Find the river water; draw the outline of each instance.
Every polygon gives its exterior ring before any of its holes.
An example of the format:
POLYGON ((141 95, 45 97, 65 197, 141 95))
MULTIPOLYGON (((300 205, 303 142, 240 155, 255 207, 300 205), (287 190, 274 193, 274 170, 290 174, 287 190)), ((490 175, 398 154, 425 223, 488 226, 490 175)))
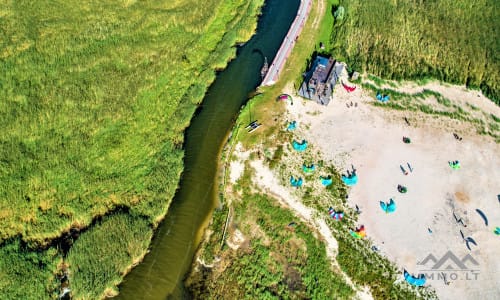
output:
POLYGON ((155 234, 149 252, 141 263, 130 272, 119 287, 120 293, 117 299, 185 299, 183 280, 191 265, 194 254, 200 242, 200 231, 213 210, 216 201, 217 170, 220 151, 241 107, 247 100, 250 93, 254 91, 261 81, 260 72, 265 57, 271 62, 296 15, 300 0, 267 0, 258 22, 257 33, 244 45, 238 49, 236 58, 228 64, 227 68, 218 74, 216 79, 207 92, 201 106, 193 118, 191 124, 185 133, 185 168, 180 182, 180 186, 173 200, 166 217, 162 222, 155 234))

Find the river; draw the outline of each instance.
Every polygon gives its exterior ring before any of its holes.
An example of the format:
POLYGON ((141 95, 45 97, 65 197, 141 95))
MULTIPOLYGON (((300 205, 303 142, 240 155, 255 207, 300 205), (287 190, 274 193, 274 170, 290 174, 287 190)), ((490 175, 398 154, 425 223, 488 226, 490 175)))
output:
POLYGON ((226 69, 218 74, 216 79, 210 87, 185 134, 185 168, 176 194, 167 215, 155 233, 149 252, 141 263, 130 272, 119 287, 120 293, 117 299, 181 299, 186 297, 183 284, 183 280, 191 265, 194 254, 199 244, 202 231, 216 203, 217 168, 221 149, 242 105, 248 100, 249 94, 253 92, 260 83, 260 69, 266 56, 269 62, 273 59, 297 12, 300 0, 267 0, 262 9, 262 14, 259 19, 256 33, 248 42, 238 49, 236 58, 229 63, 226 69))

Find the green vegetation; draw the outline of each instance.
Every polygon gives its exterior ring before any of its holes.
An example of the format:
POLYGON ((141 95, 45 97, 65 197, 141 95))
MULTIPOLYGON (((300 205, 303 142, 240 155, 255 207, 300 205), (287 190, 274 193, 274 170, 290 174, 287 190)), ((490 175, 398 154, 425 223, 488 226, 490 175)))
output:
POLYGON ((118 293, 109 291, 120 282, 124 271, 133 264, 138 262, 143 255, 152 236, 152 230, 147 221, 143 219, 133 217, 127 214, 116 214, 97 225, 90 231, 83 233, 73 245, 67 256, 66 261, 70 270, 71 286, 74 291, 72 296, 78 299, 96 299, 103 298, 105 292, 108 296, 118 293))
POLYGON ((340 4, 346 11, 347 16, 340 19, 336 18, 331 36, 332 52, 336 58, 346 61, 353 70, 362 70, 386 78, 398 80, 403 79, 425 79, 430 77, 453 83, 464 84, 471 88, 479 88, 492 100, 500 105, 500 46, 497 28, 500 28, 500 2, 495 0, 478 1, 466 0, 418 1, 395 1, 385 0, 375 1, 341 0, 340 4))
POLYGON ((55 290, 57 288, 56 275, 54 271, 63 258, 58 254, 56 249, 52 248, 48 250, 34 251, 29 250, 19 239, 17 239, 0 247, 0 294, 2 299, 24 299, 28 300, 35 299, 54 298, 58 296, 55 290))
MULTIPOLYGON (((353 295, 353 290, 343 280, 338 271, 333 270, 327 257, 324 244, 316 239, 306 224, 299 222, 291 212, 276 205, 272 199, 260 194, 245 194, 242 202, 234 202, 235 212, 233 222, 248 240, 237 250, 225 247, 213 254, 225 261, 223 270, 218 268, 211 269, 207 268, 201 272, 192 274, 187 283, 190 291, 196 299, 330 299, 339 298, 346 299, 353 295), (292 222, 296 223, 288 226, 292 222)), ((214 232, 223 230, 219 221, 213 223, 218 225, 212 228, 214 232)), ((220 245, 220 240, 213 241, 220 245)))
POLYGON ((419 111, 429 115, 433 115, 468 123, 475 127, 477 133, 491 136, 498 144, 500 141, 500 129, 498 123, 500 119, 492 113, 488 114, 481 110, 477 107, 468 103, 462 106, 457 105, 437 92, 425 89, 421 92, 412 94, 399 92, 389 88, 380 88, 380 84, 388 83, 389 82, 371 79, 376 85, 366 82, 362 83, 363 89, 371 91, 374 98, 378 92, 390 96, 391 101, 384 103, 376 101, 372 103, 375 106, 383 108, 405 111, 419 111))
POLYGON ((70 285, 75 298, 95 298, 117 283, 133 262, 137 262, 145 251, 151 236, 149 228, 154 228, 166 213, 182 170, 183 131, 206 90, 215 77, 214 70, 224 67, 228 59, 235 54, 234 43, 248 39, 255 29, 255 19, 263 0, 245 1, 207 0, 201 5, 195 0, 153 1, 87 1, 83 3, 71 1, 19 1, 0 2, 0 98, 0 182, 0 262, 11 262, 13 266, 36 264, 41 270, 35 280, 19 281, 21 272, 12 275, 9 268, 0 268, 0 278, 10 278, 1 282, 0 299, 55 298, 59 290, 52 282, 63 264, 55 263, 67 259, 70 285), (71 229, 87 229, 67 255, 50 244, 71 229), (106 253, 123 253, 99 265, 91 259, 99 255, 96 250, 106 253), (119 234, 108 227, 115 222, 123 229, 123 239, 114 238, 119 234), (124 209, 130 216, 107 218, 108 213, 124 209), (103 216, 102 225, 87 228, 93 221, 103 216), (106 269, 110 274, 96 276, 106 269), (129 241, 136 238, 132 246, 129 241))

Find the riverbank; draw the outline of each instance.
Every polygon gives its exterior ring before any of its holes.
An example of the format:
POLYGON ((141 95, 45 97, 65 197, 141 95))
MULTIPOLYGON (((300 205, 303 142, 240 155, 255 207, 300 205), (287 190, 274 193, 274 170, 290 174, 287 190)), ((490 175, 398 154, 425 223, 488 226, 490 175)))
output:
POLYGON ((275 37, 286 33, 295 15, 299 1, 289 1, 285 4, 275 1, 268 1, 262 8, 256 32, 249 41, 240 47, 229 49, 232 51, 236 50, 238 55, 222 72, 218 73, 217 80, 211 85, 185 134, 185 166, 180 185, 168 214, 152 243, 150 254, 145 257, 144 261, 133 270, 120 287, 120 297, 126 299, 136 299, 137 295, 141 295, 145 298, 184 297, 183 279, 190 266, 201 235, 204 230, 205 224, 218 200, 217 180, 218 172, 218 157, 237 113, 260 82, 259 72, 265 57, 272 58, 279 47, 280 40, 275 37))

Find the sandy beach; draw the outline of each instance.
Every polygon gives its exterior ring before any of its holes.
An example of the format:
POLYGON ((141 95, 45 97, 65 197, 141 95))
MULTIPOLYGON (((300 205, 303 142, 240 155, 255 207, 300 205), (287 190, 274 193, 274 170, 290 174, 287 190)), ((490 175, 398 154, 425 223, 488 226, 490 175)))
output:
MULTIPOLYGON (((288 119, 297 121, 299 125, 298 133, 320 149, 325 160, 330 161, 342 172, 355 165, 360 182, 349 190, 349 204, 361 207, 360 223, 365 225, 368 236, 384 255, 401 267, 415 274, 424 273, 428 276, 427 285, 434 287, 440 299, 497 299, 500 294, 500 261, 497 257, 497 252, 500 247, 500 237, 492 233, 496 226, 500 226, 500 203, 496 196, 500 193, 500 147, 491 137, 478 135, 473 127, 446 118, 427 116, 422 113, 388 110, 370 105, 376 100, 360 87, 350 94, 338 85, 332 100, 327 107, 295 97, 292 105, 288 104, 288 119), (464 264, 448 260, 440 266, 431 260, 424 265, 418 264, 431 254, 438 262, 449 251, 464 264), (393 214, 386 214, 380 207, 379 201, 387 202, 391 197, 396 202, 397 208, 393 214), (475 240, 477 247, 469 242, 470 251, 460 233, 475 240), (462 168, 453 170, 447 162, 459 160, 462 168), (398 183, 409 188, 407 193, 399 193, 397 189, 398 183), (488 219, 488 227, 476 209, 480 209, 488 219), (411 139, 410 145, 402 142, 403 135, 411 139), (463 219, 463 224, 457 222, 452 214, 463 219), (454 132, 458 133, 462 140, 453 137, 454 132), (469 253, 473 260, 464 260, 469 253), (407 172, 407 176, 402 172, 401 165, 407 172), (410 126, 403 120, 408 117, 410 126), (413 169, 410 173, 408 163, 413 169)), ((399 89, 406 92, 417 92, 425 88, 436 91, 459 105, 470 103, 488 114, 500 115, 500 108, 476 91, 468 91, 463 87, 430 83, 425 86, 404 86, 399 89)))

